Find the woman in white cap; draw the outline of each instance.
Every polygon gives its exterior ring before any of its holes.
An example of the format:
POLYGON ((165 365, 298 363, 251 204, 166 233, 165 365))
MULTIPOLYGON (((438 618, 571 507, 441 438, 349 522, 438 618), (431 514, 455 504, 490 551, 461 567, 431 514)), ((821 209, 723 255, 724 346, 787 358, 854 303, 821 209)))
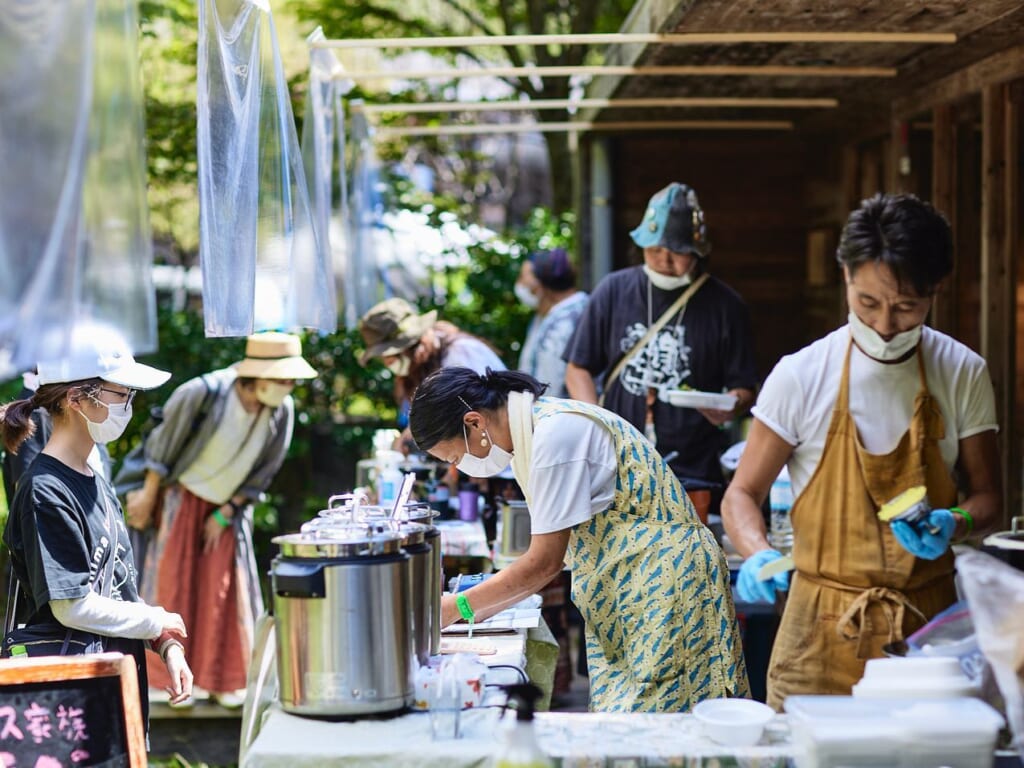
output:
POLYGON ((134 391, 155 388, 166 381, 170 374, 136 362, 122 335, 111 327, 92 323, 74 329, 68 353, 63 359, 38 363, 39 387, 30 397, 0 406, 0 438, 8 451, 15 452, 36 428, 31 417, 34 408, 46 408, 52 420, 52 432, 43 449, 20 478, 3 535, 21 591, 19 615, 26 627, 6 632, 2 655, 70 654, 105 650, 122 652, 135 658, 143 691, 146 683, 145 644, 160 655, 162 674, 172 702, 182 701, 192 694, 192 674, 182 649, 187 627, 180 615, 140 601, 131 549, 120 506, 110 484, 91 468, 88 458, 94 447, 120 437, 131 418, 134 391))
MULTIPOLYGON (((163 407, 163 419, 145 439, 146 476, 142 487, 126 496, 128 524, 140 531, 155 525, 158 535, 146 555, 142 588, 144 597, 172 608, 184 616, 192 631, 185 645, 194 670, 196 683, 224 707, 242 706, 255 620, 264 609, 252 549, 252 505, 266 489, 283 463, 293 433, 294 409, 291 393, 297 380, 315 378, 316 372, 302 357, 299 337, 281 333, 261 333, 248 337, 245 358, 236 365, 189 380, 175 390, 163 407)), ((150 678, 160 683, 163 674, 151 664, 150 678)))

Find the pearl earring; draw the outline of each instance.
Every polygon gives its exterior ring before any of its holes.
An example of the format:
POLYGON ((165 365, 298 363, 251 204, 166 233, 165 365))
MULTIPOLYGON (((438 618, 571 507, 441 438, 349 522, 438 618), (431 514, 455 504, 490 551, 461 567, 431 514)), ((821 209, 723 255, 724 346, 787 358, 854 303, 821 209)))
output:
POLYGON ((482 435, 480 442, 480 443, 482 447, 487 447, 488 445, 488 440, 486 436, 487 435, 482 435))

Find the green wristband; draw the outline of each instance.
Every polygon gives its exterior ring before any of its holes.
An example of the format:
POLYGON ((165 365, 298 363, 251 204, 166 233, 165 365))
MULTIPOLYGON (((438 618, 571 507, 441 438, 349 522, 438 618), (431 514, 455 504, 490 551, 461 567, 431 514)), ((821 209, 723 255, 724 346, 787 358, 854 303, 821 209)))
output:
POLYGON ((969 537, 973 530, 974 526, 974 522, 972 516, 965 510, 959 507, 955 506, 950 508, 950 512, 956 513, 962 516, 966 520, 967 528, 964 538, 969 537))
POLYGON ((227 528, 231 526, 231 521, 224 517, 219 508, 213 511, 212 516, 223 528, 227 528))
POLYGON ((456 604, 460 614, 464 620, 470 623, 473 623, 475 616, 473 609, 471 607, 465 594, 459 593, 456 598, 456 604))

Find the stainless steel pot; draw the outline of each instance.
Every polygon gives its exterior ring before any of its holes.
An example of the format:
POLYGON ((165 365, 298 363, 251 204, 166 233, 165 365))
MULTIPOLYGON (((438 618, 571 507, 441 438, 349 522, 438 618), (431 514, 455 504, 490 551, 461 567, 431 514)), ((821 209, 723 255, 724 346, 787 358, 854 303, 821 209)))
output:
POLYGON ((410 503, 397 512, 399 519, 405 520, 427 526, 424 538, 426 544, 430 546, 430 566, 425 578, 425 589, 428 593, 430 605, 429 617, 430 625, 430 655, 440 654, 441 629, 440 622, 441 610, 440 605, 444 579, 442 561, 441 532, 432 522, 437 513, 426 503, 410 503))
POLYGON ((984 539, 981 550, 996 557, 1019 570, 1024 571, 1024 516, 1017 516, 1011 520, 1011 530, 991 534, 984 539))
POLYGON ((279 697, 283 709, 294 714, 317 716, 350 716, 397 711, 413 703, 413 664, 409 556, 402 548, 402 533, 376 530, 366 525, 274 537, 281 550, 271 567, 276 632, 279 697))

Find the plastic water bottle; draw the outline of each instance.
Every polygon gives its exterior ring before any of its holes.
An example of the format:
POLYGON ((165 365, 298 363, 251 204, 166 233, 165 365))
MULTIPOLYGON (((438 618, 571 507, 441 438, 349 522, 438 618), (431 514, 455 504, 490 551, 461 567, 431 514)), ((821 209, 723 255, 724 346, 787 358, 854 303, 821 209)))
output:
POLYGON ((376 454, 378 464, 377 479, 376 477, 378 504, 382 506, 393 506, 400 492, 404 477, 399 468, 399 464, 404 457, 400 452, 389 450, 378 450, 376 454))
POLYGON ((769 498, 770 506, 770 530, 768 538, 772 547, 785 555, 791 554, 793 543, 793 531, 791 522, 790 513, 793 502, 793 493, 788 470, 785 466, 771 486, 769 498))

